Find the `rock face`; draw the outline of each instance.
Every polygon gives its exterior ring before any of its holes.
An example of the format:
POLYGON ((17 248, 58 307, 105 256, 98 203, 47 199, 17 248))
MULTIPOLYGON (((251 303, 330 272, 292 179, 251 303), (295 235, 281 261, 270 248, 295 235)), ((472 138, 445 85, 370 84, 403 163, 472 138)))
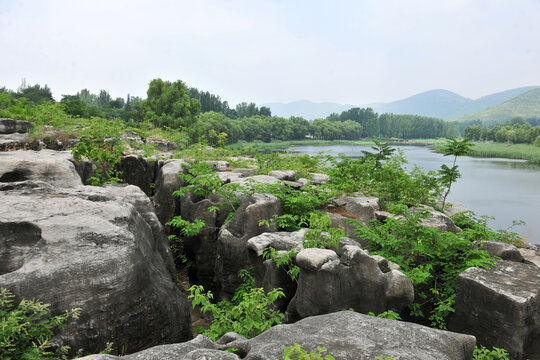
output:
POLYGON ((494 346, 506 349, 511 355, 513 359, 540 359, 540 269, 533 265, 506 261, 497 261, 497 266, 493 269, 470 268, 463 272, 458 279, 455 313, 450 323, 450 328, 454 331, 470 334, 476 336, 479 344, 490 347, 494 346))
POLYGON ((31 124, 27 121, 19 120, 15 120, 8 118, 0 118, 0 134, 27 133, 30 128, 31 130, 31 124))
POLYGON ((157 168, 157 161, 153 160, 149 160, 133 155, 129 155, 121 158, 121 159, 117 166, 119 171, 121 172, 121 177, 126 183, 138 186, 147 196, 152 196, 153 190, 151 184, 153 184, 157 168))
MULTIPOLYGON (((236 338, 227 334, 215 344, 201 336, 187 343, 161 346, 123 357, 126 360, 217 359, 237 359, 236 355, 219 351, 227 348, 236 347, 244 360, 270 360, 281 359, 284 349, 297 343, 307 351, 317 351, 318 346, 326 349, 328 354, 339 360, 371 360, 377 357, 398 359, 439 360, 468 360, 472 358, 476 338, 471 336, 433 329, 415 324, 384 319, 347 311, 307 318, 293 324, 276 326, 249 340, 236 338), (202 349, 210 349, 204 356, 195 357, 194 352, 199 351, 203 354, 202 349)), ((87 360, 115 360, 121 358, 105 355, 93 355, 82 359, 87 360)))
POLYGON ((494 241, 486 241, 482 243, 480 249, 488 251, 492 256, 500 257, 502 260, 506 260, 518 262, 523 262, 523 258, 522 255, 515 245, 494 241))
POLYGON ((415 214, 420 210, 427 210, 428 214, 426 218, 421 221, 422 225, 431 228, 437 229, 442 232, 445 231, 456 233, 461 232, 461 229, 457 226, 454 223, 448 216, 442 213, 437 211, 430 207, 426 206, 418 207, 410 208, 409 211, 410 213, 415 214))
POLYGON ((333 312, 350 308, 362 313, 373 312, 377 314, 389 309, 400 312, 414 300, 414 290, 411 281, 403 274, 397 270, 390 270, 384 274, 379 265, 379 259, 373 258, 358 246, 346 245, 337 252, 326 249, 304 249, 297 255, 296 262, 300 269, 297 291, 288 308, 289 313, 297 313, 300 318, 333 312))
MULTIPOLYGON (((73 348, 96 352, 104 348, 107 342, 114 342, 115 351, 121 353, 132 352, 158 344, 183 341, 192 337, 188 305, 184 294, 179 291, 173 282, 172 263, 165 236, 148 199, 137 187, 131 186, 104 188, 81 186, 74 188, 58 188, 43 182, 26 181, 22 182, 0 183, 0 286, 10 289, 19 300, 36 298, 51 305, 53 315, 77 307, 82 309, 80 319, 74 320, 57 339, 73 348)), ((64 185, 74 183, 74 168, 66 167, 64 180, 53 170, 48 177, 43 172, 39 176, 64 185)), ((32 175, 38 176, 33 167, 28 165, 32 175)), ((45 173, 50 167, 43 167, 45 173)))
POLYGON ((165 161, 163 165, 158 169, 155 182, 155 193, 153 199, 154 204, 156 209, 156 213, 160 221, 165 224, 171 220, 175 216, 180 214, 180 199, 172 195, 172 193, 180 188, 183 184, 182 180, 177 175, 184 171, 181 165, 187 163, 183 160, 174 159, 165 161))
POLYGON ((241 282, 237 275, 240 270, 248 267, 249 263, 247 247, 247 241, 251 238, 264 232, 276 232, 276 222, 269 223, 269 226, 259 224, 261 220, 269 221, 275 216, 281 215, 281 203, 279 199, 272 195, 255 193, 239 207, 231 220, 223 226, 219 232, 217 247, 217 259, 215 268, 220 297, 228 297, 233 294, 241 282))
POLYGON ((50 150, 36 151, 25 151, 20 150, 12 152, 6 152, 0 153, 0 182, 16 182, 29 180, 38 181, 44 181, 58 187, 74 187, 83 185, 81 179, 74 165, 70 160, 74 161, 69 152, 59 152, 50 150))

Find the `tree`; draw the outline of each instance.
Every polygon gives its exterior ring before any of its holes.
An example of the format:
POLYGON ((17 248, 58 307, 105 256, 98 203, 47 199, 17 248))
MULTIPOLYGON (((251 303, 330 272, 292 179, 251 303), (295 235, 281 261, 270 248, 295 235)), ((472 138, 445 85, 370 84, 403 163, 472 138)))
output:
POLYGON ((144 113, 144 119, 151 122, 157 127, 166 126, 173 128, 186 128, 196 123, 201 107, 199 100, 190 98, 188 89, 183 82, 179 80, 173 83, 158 78, 151 81, 147 93, 147 99, 142 102, 141 106, 144 113))
POLYGON ((454 156, 453 163, 451 168, 444 164, 440 167, 439 174, 441 177, 441 182, 443 186, 448 187, 443 196, 442 208, 444 212, 444 209, 446 199, 450 192, 451 186, 461 175, 458 170, 458 166, 456 165, 457 157, 465 155, 469 153, 471 148, 474 144, 469 143, 470 139, 466 138, 460 141, 453 138, 449 138, 447 144, 443 146, 443 156, 454 156))

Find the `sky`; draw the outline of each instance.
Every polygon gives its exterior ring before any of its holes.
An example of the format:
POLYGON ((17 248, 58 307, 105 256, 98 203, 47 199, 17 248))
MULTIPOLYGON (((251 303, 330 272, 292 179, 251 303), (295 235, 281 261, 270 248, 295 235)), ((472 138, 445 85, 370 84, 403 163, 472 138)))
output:
POLYGON ((393 101, 433 89, 446 89, 474 99, 492 93, 512 88, 540 84, 540 0, 366 0, 346 1, 284 0, 272 1, 88 0, 0 0, 0 86, 17 89, 24 78, 28 84, 48 84, 57 100, 64 94, 73 94, 86 87, 93 93, 105 88, 113 97, 132 95, 145 97, 149 81, 157 77, 171 81, 182 80, 189 86, 217 94, 231 105, 244 101, 257 103, 288 102, 304 99, 316 102, 328 101, 355 105, 393 101))

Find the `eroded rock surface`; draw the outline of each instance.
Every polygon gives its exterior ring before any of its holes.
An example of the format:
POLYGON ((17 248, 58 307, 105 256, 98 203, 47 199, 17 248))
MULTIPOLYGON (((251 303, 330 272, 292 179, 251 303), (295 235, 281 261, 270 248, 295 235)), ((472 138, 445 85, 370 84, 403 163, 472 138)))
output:
MULTIPOLYGON (((187 343, 161 346, 123 357, 126 360, 217 359, 237 359, 236 355, 224 352, 225 348, 237 347, 244 360, 270 360, 281 359, 284 349, 297 343, 308 352, 317 350, 318 345, 326 350, 328 354, 339 360, 372 360, 377 357, 399 359, 436 360, 468 360, 472 358, 475 341, 475 337, 430 328, 412 323, 388 320, 348 311, 306 318, 293 324, 276 326, 249 340, 239 339, 229 336, 229 341, 218 341, 216 344, 201 336, 187 343), (206 357, 194 357, 194 351, 212 350, 204 353, 206 357)), ((120 358, 107 355, 93 355, 82 359, 87 360, 115 360, 120 358)))
POLYGON ((279 199, 272 195, 255 193, 238 208, 233 218, 220 229, 218 237, 216 269, 216 275, 221 297, 227 297, 233 294, 236 289, 241 282, 237 275, 239 271, 248 267, 249 263, 247 245, 247 241, 251 238, 264 232, 274 232, 277 230, 275 221, 271 221, 273 217, 281 215, 281 203, 279 199), (268 226, 262 224, 261 221, 268 221, 268 226))
POLYGON ((492 269, 469 268, 460 275, 458 279, 455 313, 450 324, 451 330, 469 334, 476 336, 479 344, 490 347, 494 346, 506 349, 511 354, 513 359, 540 359, 540 269, 533 265, 508 261, 497 261, 497 267, 492 269))
MULTIPOLYGON (((43 182, 24 181, 0 184, 0 257, 2 265, 0 271, 0 286, 10 289, 18 299, 36 299, 51 304, 51 313, 58 314, 71 308, 81 308, 81 317, 73 322, 56 338, 76 351, 80 348, 92 352, 102 351, 107 342, 113 342, 116 352, 134 352, 157 344, 184 341, 192 337, 188 305, 185 297, 175 285, 165 236, 149 201, 141 190, 133 186, 102 188, 83 186, 72 188, 58 188, 43 182)), ((70 177, 74 178, 74 169, 68 166, 62 183, 55 175, 48 178, 64 184, 70 177)))
POLYGON ((177 190, 184 185, 178 174, 184 171, 182 164, 186 164, 185 160, 177 159, 172 159, 164 162, 162 166, 158 169, 155 184, 155 193, 153 199, 154 204, 156 209, 156 213, 160 221, 165 224, 171 220, 175 216, 180 214, 180 199, 171 195, 177 190))

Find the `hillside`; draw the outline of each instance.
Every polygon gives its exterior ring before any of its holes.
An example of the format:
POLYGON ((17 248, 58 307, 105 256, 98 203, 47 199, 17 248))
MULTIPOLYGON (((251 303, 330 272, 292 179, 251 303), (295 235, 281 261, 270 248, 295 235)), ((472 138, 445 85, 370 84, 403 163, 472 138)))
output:
POLYGON ((481 120, 485 122, 495 122, 499 123, 516 117, 529 118, 540 118, 540 88, 536 88, 498 105, 479 112, 462 116, 457 119, 458 121, 475 120, 481 120))
POLYGON ((409 97, 405 99, 379 105, 374 107, 374 110, 381 113, 412 114, 440 118, 445 118, 453 116, 461 115, 463 110, 470 104, 474 102, 473 100, 462 96, 447 90, 439 89, 432 90, 409 97))

